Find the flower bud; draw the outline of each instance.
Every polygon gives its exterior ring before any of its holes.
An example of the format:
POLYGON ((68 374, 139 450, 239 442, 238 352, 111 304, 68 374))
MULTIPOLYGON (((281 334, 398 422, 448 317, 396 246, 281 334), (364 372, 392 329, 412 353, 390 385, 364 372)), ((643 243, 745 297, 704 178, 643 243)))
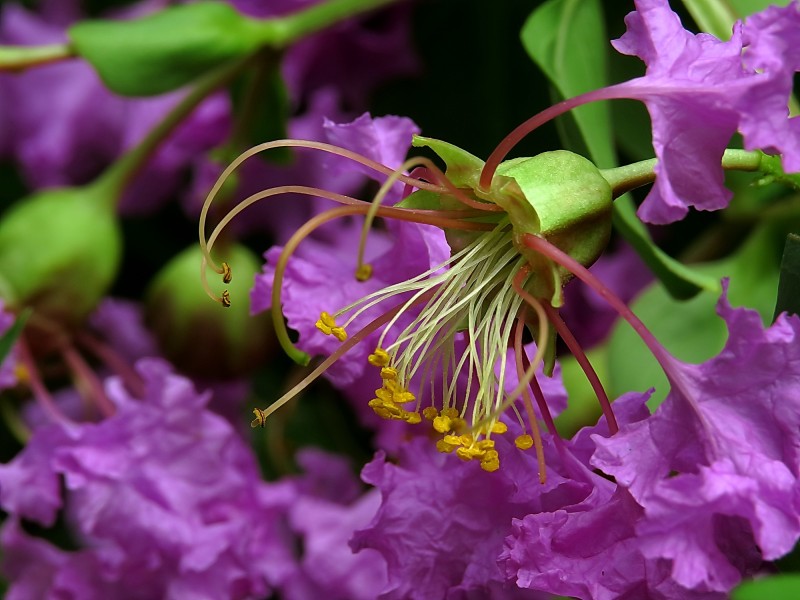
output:
POLYGON ((122 243, 120 230, 109 190, 101 186, 47 190, 20 201, 7 212, 0 221, 0 295, 9 307, 17 311, 27 306, 34 310, 31 326, 74 328, 94 309, 113 281, 119 265, 122 243))
POLYGON ((198 268, 202 260, 201 250, 196 246, 189 247, 170 261, 156 276, 150 285, 146 298, 146 319, 158 339, 162 351, 169 360, 186 373, 210 379, 225 379, 243 375, 267 359, 272 343, 271 322, 267 313, 250 317, 249 290, 261 265, 255 255, 243 246, 233 245, 223 251, 229 259, 233 279, 224 287, 229 290, 232 300, 231 306, 223 310, 217 303, 210 303, 199 282, 198 268))

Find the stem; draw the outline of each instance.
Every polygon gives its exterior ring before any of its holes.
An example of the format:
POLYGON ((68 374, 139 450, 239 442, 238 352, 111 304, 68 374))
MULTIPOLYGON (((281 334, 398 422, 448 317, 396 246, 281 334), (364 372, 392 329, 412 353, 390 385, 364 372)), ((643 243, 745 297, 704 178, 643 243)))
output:
POLYGON ((24 422, 17 411, 11 404, 7 396, 0 396, 0 417, 11 434, 21 445, 26 445, 32 434, 30 428, 24 422))
MULTIPOLYGON (((613 198, 617 198, 625 193, 654 181, 656 177, 654 170, 658 160, 654 158, 619 167, 601 170, 601 174, 611 184, 613 198)), ((764 154, 758 151, 749 151, 737 149, 726 149, 720 162, 724 170, 743 171, 751 172, 760 170, 764 154)))
POLYGON ((283 49, 300 39, 317 32, 340 21, 375 9, 395 2, 395 0, 331 0, 331 1, 315 5, 304 10, 283 17, 273 18, 259 22, 261 30, 261 39, 264 45, 277 49, 283 49))
POLYGON ((68 44, 54 44, 50 45, 30 46, 0 46, 0 72, 9 72, 19 71, 60 61, 74 57, 73 49, 68 44))
POLYGON ((202 78, 199 82, 164 118, 136 147, 129 151, 106 170, 91 186, 105 189, 112 202, 118 202, 127 187, 160 146, 206 97, 216 90, 228 84, 250 61, 252 56, 224 66, 202 78))

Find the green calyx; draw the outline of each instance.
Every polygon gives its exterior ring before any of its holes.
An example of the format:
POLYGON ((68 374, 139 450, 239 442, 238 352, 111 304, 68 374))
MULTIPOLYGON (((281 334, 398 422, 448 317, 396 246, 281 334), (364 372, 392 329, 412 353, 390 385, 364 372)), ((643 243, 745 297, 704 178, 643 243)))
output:
POLYGON ((34 321, 68 329, 79 325, 94 308, 113 282, 119 265, 122 245, 121 234, 109 189, 102 185, 47 190, 20 201, 7 212, 0 221, 0 296, 14 311, 27 307, 33 309, 34 321))
MULTIPOLYGON (((530 250, 520 241, 523 235, 530 234, 542 237, 587 267, 593 264, 605 249, 611 233, 612 189, 600 171, 592 162, 579 155, 563 150, 542 153, 534 157, 517 158, 500 163, 489 191, 479 188, 479 178, 484 162, 467 152, 443 141, 416 136, 412 145, 429 147, 445 161, 447 178, 456 186, 475 199, 500 206, 509 220, 514 244, 530 265, 534 274, 528 287, 535 296, 549 299, 554 307, 562 304, 561 289, 573 274, 530 250)), ((399 205, 450 210, 464 207, 453 197, 420 191, 412 194, 399 205)), ((448 241, 459 245, 464 234, 448 231, 448 241)), ((487 213, 486 221, 498 222, 498 213, 487 213)))
MULTIPOLYGON (((225 287, 237 301, 223 311, 216 302, 211 303, 198 282, 197 269, 202 259, 201 249, 196 246, 189 247, 171 260, 156 276, 149 286, 145 302, 147 323, 154 332, 166 357, 184 372, 210 379, 225 379, 243 375, 265 360, 271 348, 271 323, 268 312, 251 317, 247 300, 254 276, 260 269, 261 263, 252 252, 239 244, 224 248, 234 277, 225 287)), ((217 282, 209 282, 213 287, 217 282)))

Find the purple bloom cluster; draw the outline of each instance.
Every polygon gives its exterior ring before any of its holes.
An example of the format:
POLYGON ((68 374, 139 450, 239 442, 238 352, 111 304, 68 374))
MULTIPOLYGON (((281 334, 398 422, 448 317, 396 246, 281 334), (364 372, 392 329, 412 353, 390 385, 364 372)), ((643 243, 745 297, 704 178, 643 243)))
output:
POLYGON ((119 378, 109 378, 106 389, 118 412, 99 423, 48 424, 37 428, 24 450, 10 464, 0 466, 0 505, 10 516, 2 528, 3 572, 12 582, 7 598, 16 599, 54 597, 87 598, 259 598, 279 589, 285 598, 310 598, 316 590, 337 599, 374 598, 385 583, 385 566, 378 553, 352 554, 346 543, 356 529, 366 524, 377 509, 376 493, 364 494, 345 461, 317 452, 306 452, 297 459, 307 473, 272 485, 263 481, 250 448, 228 422, 205 408, 210 394, 198 394, 189 380, 177 375, 162 360, 146 359, 136 365, 145 385, 144 397, 133 397, 119 378), (75 548, 65 549, 30 533, 26 521, 48 528, 61 519, 75 548))

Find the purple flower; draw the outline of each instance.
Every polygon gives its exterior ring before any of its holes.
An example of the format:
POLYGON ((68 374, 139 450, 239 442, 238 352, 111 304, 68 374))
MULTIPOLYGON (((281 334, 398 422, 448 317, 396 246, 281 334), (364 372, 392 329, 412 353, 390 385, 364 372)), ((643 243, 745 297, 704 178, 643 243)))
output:
POLYGON ((737 130, 743 135, 746 148, 783 153, 785 168, 790 171, 800 170, 800 146, 798 142, 798 120, 788 118, 788 103, 794 72, 800 69, 800 59, 796 50, 800 41, 800 15, 796 1, 784 8, 773 7, 735 26, 730 40, 723 42, 707 34, 693 34, 685 30, 666 0, 636 0, 636 10, 626 17, 627 32, 612 44, 619 52, 640 57, 647 65, 646 76, 616 86, 625 96, 642 100, 649 110, 653 125, 653 143, 658 161, 656 183, 638 212, 644 220, 655 223, 668 223, 682 218, 691 205, 702 210, 717 210, 726 207, 732 194, 724 186, 720 164, 725 147, 737 130))
MULTIPOLYGON (((373 276, 363 283, 355 278, 355 256, 361 229, 361 221, 348 221, 334 226, 321 236, 322 240, 307 238, 288 262, 283 284, 282 302, 288 325, 300 333, 299 347, 310 354, 330 354, 339 344, 334 338, 322 334, 314 325, 322 312, 332 312, 366 295, 426 271, 450 256, 442 230, 418 224, 390 222, 388 234, 373 232, 369 235, 366 256, 373 268, 373 276)), ((381 117, 372 119, 366 114, 351 123, 338 126, 328 121, 325 125, 329 137, 346 147, 366 151, 368 157, 381 161, 392 169, 400 166, 416 129, 410 120, 397 117, 381 117)), ((374 342, 361 344, 350 352, 327 373, 338 386, 350 384, 364 372, 368 355, 375 348, 374 342)), ((282 248, 272 247, 265 255, 267 262, 263 275, 257 277, 251 296, 251 310, 259 312, 270 307, 274 269, 282 248)), ((363 326, 387 309, 374 306, 355 321, 354 328, 363 326)), ((332 170, 346 169, 339 159, 329 163, 332 170)))
POLYGON ((196 394, 190 381, 172 374, 163 361, 145 360, 137 364, 146 387, 143 399, 132 398, 118 379, 108 381, 107 393, 117 407, 117 414, 100 422, 38 427, 26 448, 9 464, 0 466, 0 505, 11 515, 3 529, 4 555, 16 557, 3 565, 12 582, 10 593, 22 597, 40 597, 33 590, 44 585, 51 595, 67 594, 79 580, 94 588, 94 594, 80 597, 151 597, 240 598, 266 594, 269 582, 293 560, 277 523, 277 508, 271 504, 267 487, 261 480, 253 455, 227 422, 203 408, 209 396, 196 394), (60 510, 80 550, 67 553, 18 531, 18 519, 29 519, 46 526, 52 526, 60 510), (22 547, 21 554, 8 549, 22 547))
POLYGON ((637 423, 612 438, 597 441, 598 447, 592 463, 616 479, 644 509, 645 518, 635 527, 643 555, 672 561, 672 577, 684 587, 728 591, 763 560, 774 560, 790 551, 800 536, 800 436, 800 407, 798 389, 800 382, 800 318, 783 316, 765 331, 755 310, 732 309, 724 297, 717 308, 729 327, 729 341, 719 356, 700 365, 685 365, 675 361, 670 370, 672 389, 667 399, 650 419, 637 423))
MULTIPOLYGON (((16 75, 3 78, 3 95, 8 106, 9 139, 4 141, 18 162, 27 183, 34 188, 81 184, 91 180, 144 137, 147 131, 179 101, 183 91, 148 99, 123 99, 106 90, 90 66, 80 61, 69 61, 41 67, 16 75)), ((128 214, 141 214, 151 211, 172 195, 182 181, 182 172, 196 156, 221 142, 226 130, 228 103, 221 95, 214 95, 202 103, 160 148, 123 198, 122 211, 128 214)), ((48 11, 41 17, 28 12, 16 4, 4 5, 0 19, 0 38, 4 43, 22 45, 66 42, 64 30, 76 16, 73 11, 48 11)), ((157 7, 159 3, 145 2, 128 11, 128 16, 137 15, 157 7)))

